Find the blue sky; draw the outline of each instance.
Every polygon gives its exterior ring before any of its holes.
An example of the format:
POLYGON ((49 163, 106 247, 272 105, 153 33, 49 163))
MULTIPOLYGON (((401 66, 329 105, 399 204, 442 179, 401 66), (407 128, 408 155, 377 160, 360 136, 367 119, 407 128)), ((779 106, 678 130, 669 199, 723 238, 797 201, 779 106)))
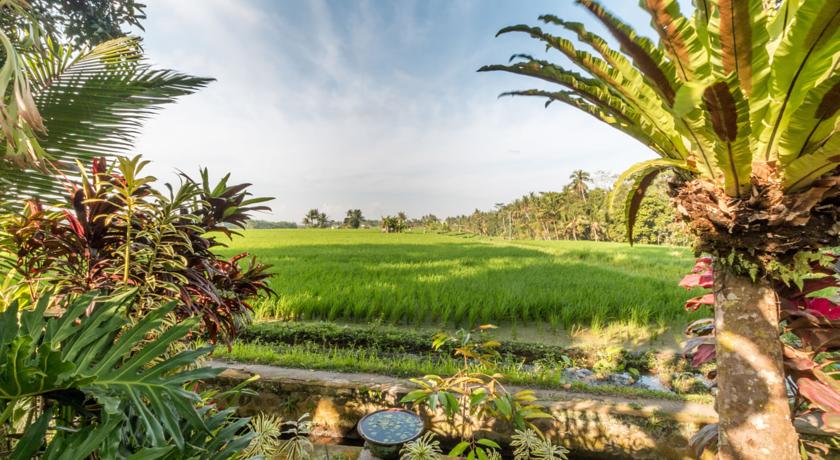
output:
MULTIPOLYGON (((154 65, 218 79, 211 86, 168 107, 145 126, 136 150, 153 161, 152 172, 162 179, 173 180, 175 169, 193 173, 202 165, 217 176, 230 171, 235 182, 252 182, 256 194, 276 197, 271 212, 261 218, 300 221, 306 210, 315 207, 340 220, 348 208, 360 208, 370 219, 403 211, 415 217, 431 212, 441 217, 492 208, 494 203, 508 201, 529 192, 561 189, 574 169, 619 172, 630 164, 654 156, 644 146, 582 113, 556 103, 546 110, 540 100, 525 98, 496 98, 504 90, 542 87, 538 82, 508 74, 475 72, 481 65, 506 62, 511 54, 522 52, 545 56, 544 48, 526 36, 493 36, 501 26, 520 23, 538 24, 537 17, 546 12, 587 23, 592 30, 601 31, 572 0, 535 1, 392 1, 148 0, 144 37, 147 54, 154 65)), ((631 0, 604 1, 612 11, 646 31, 647 17, 631 0)), ((556 52, 547 57, 560 61, 556 52)))

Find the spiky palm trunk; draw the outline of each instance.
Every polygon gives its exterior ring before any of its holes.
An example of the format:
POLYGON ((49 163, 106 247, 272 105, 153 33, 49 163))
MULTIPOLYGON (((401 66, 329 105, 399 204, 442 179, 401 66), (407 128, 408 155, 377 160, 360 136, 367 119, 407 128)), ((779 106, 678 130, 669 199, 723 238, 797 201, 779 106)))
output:
POLYGON ((793 428, 784 377, 782 345, 779 340, 779 312, 777 294, 766 282, 754 283, 749 277, 735 274, 726 267, 718 266, 715 270, 715 324, 717 336, 717 382, 719 390, 716 402, 719 419, 719 460, 771 459, 776 460, 799 460, 797 432, 793 428))

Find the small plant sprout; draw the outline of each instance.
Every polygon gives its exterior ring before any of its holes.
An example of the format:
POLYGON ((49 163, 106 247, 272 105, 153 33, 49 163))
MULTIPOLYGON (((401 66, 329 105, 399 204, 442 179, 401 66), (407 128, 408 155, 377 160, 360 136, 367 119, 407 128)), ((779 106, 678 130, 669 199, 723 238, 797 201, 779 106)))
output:
POLYGON ((314 447, 309 437, 311 430, 311 422, 309 413, 305 413, 294 421, 288 421, 283 424, 286 429, 281 433, 285 439, 277 453, 277 455, 287 460, 307 460, 311 458, 314 447))
POLYGON ((243 453, 244 457, 257 456, 270 457, 278 452, 281 446, 282 427, 284 422, 280 417, 260 413, 252 418, 249 424, 255 434, 247 448, 243 453))
POLYGON ((568 451, 562 446, 553 444, 549 438, 539 431, 531 428, 523 430, 516 430, 511 438, 511 445, 514 449, 514 460, 566 460, 568 451))
POLYGON ((403 460, 436 460, 442 456, 442 452, 440 445, 433 432, 429 431, 419 438, 404 445, 400 452, 400 458, 403 460))

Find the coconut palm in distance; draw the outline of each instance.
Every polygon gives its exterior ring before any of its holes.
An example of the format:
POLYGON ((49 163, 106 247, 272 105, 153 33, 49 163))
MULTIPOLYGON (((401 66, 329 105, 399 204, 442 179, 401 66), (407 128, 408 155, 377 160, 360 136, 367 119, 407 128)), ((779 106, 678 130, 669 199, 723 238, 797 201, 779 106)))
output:
POLYGON ((344 225, 350 228, 354 228, 355 229, 360 228, 364 219, 361 209, 351 209, 347 211, 346 216, 344 220, 344 225))
POLYGON ((619 178, 619 185, 632 181, 625 203, 629 238, 645 190, 661 170, 674 170, 673 201, 697 238, 697 249, 717 256, 715 275, 718 379, 719 445, 721 458, 772 458, 778 460, 799 458, 796 433, 792 425, 784 381, 782 348, 778 340, 779 314, 775 293, 768 281, 806 254, 838 243, 840 190, 840 136, 836 135, 840 102, 840 3, 836 0, 694 0, 694 16, 682 15, 677 0, 640 0, 659 39, 658 44, 640 35, 593 0, 578 0, 609 32, 620 46, 618 51, 580 24, 546 14, 539 20, 568 34, 595 53, 576 48, 572 41, 524 24, 505 28, 498 33, 524 32, 572 61, 584 74, 528 55, 515 55, 511 64, 484 66, 480 71, 507 71, 558 84, 562 89, 513 91, 505 95, 536 96, 569 104, 626 133, 653 150, 660 157, 634 165, 619 178))
POLYGON ((315 228, 323 228, 327 227, 328 221, 326 214, 321 212, 318 209, 314 208, 309 210, 303 219, 304 225, 315 228))
POLYGON ((591 175, 587 172, 579 169, 574 171, 570 176, 571 181, 570 186, 581 198, 584 202, 586 200, 587 193, 589 189, 587 184, 591 182, 591 175))

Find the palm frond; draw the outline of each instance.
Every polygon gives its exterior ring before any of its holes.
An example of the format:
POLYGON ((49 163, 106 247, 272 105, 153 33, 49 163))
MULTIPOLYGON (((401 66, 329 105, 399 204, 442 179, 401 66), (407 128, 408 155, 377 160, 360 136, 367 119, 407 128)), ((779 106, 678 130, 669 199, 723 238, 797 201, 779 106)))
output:
POLYGON ((708 53, 700 39, 694 26, 680 11, 679 5, 676 0, 640 0, 640 5, 651 15, 651 24, 660 37, 660 45, 666 52, 670 61, 674 63, 677 78, 684 83, 703 79, 709 76, 710 70, 708 53))
MULTIPOLYGON (((65 174, 72 177, 76 162, 89 163, 93 158, 120 155, 129 151, 145 120, 166 104, 174 102, 177 97, 189 94, 207 85, 212 79, 195 77, 168 70, 154 70, 144 61, 139 38, 120 38, 105 42, 88 51, 76 52, 69 47, 49 41, 41 49, 24 54, 23 61, 35 104, 43 120, 45 131, 34 138, 44 155, 24 165, 22 174, 38 179, 24 185, 19 185, 16 192, 28 196, 51 197, 65 192, 59 176, 65 174)), ((7 182, 18 182, 18 175, 4 175, 7 182)))
MULTIPOLYGON (((836 137, 840 120, 840 84, 837 79, 840 62, 840 2, 828 0, 783 0, 769 6, 762 0, 694 0, 693 16, 683 15, 677 0, 638 0, 641 7, 649 13, 658 44, 636 33, 631 27, 607 11, 597 0, 576 0, 605 27, 620 47, 616 51, 607 40, 587 30, 581 23, 566 21, 552 15, 541 15, 538 20, 572 33, 581 45, 539 27, 516 25, 502 29, 498 35, 514 32, 525 33, 566 56, 584 75, 528 55, 515 55, 524 61, 506 65, 483 66, 479 71, 504 71, 536 78, 562 86, 564 90, 531 90, 507 92, 503 95, 537 96, 571 105, 646 144, 666 162, 673 161, 683 167, 680 177, 701 179, 703 188, 742 202, 753 194, 784 186, 783 194, 801 191, 840 166, 840 146, 836 137)), ((641 193, 654 177, 656 159, 651 164, 634 166, 623 178, 634 178, 636 183, 625 203, 630 226, 641 199, 641 193)))
POLYGON ((785 32, 773 57, 769 90, 769 102, 765 123, 758 136, 759 140, 758 151, 764 162, 777 159, 779 137, 788 127, 795 111, 803 102, 809 91, 822 81, 833 66, 833 62, 840 51, 840 3, 835 0, 810 0, 802 3, 785 32))
MULTIPOLYGON (((148 340, 150 331, 158 330, 175 304, 171 303, 154 310, 133 326, 127 327, 125 308, 133 299, 133 291, 105 298, 90 294, 70 300, 62 317, 49 319, 43 316, 51 298, 43 297, 34 309, 19 313, 16 303, 2 313, 0 332, 0 402, 3 407, 25 398, 39 396, 64 401, 83 393, 102 405, 102 417, 122 419, 128 408, 139 417, 155 447, 174 445, 183 450, 185 444, 181 422, 185 421, 196 429, 207 432, 205 421, 196 408, 199 396, 183 387, 190 381, 215 377, 222 369, 201 368, 190 370, 178 370, 192 363, 200 356, 209 352, 209 348, 186 351, 164 358, 171 344, 185 336, 198 320, 187 320, 168 329, 152 340, 148 340), (136 351, 137 344, 144 342, 144 346, 136 351)), ((0 423, 7 421, 0 416, 0 423)))
POLYGON ((717 136, 717 140, 714 145, 717 162, 723 172, 724 188, 728 196, 739 197, 749 190, 752 159, 750 144, 750 127, 748 109, 748 105, 738 84, 735 74, 731 74, 727 81, 719 81, 707 87, 703 93, 703 100, 710 128, 717 136))

